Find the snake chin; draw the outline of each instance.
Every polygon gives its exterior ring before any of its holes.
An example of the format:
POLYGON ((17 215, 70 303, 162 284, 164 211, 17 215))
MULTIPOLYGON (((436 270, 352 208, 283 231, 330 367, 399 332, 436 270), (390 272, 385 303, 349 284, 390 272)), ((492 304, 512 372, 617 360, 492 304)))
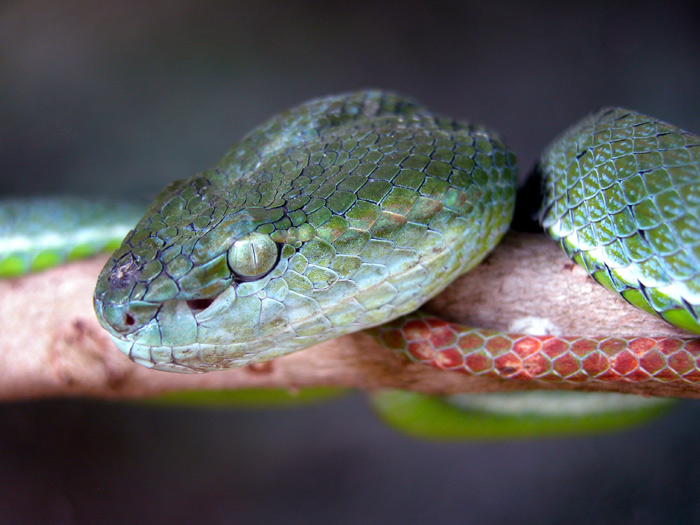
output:
POLYGON ((172 346, 149 346, 117 337, 112 335, 112 339, 118 349, 136 363, 151 369, 168 372, 185 373, 201 373, 217 370, 223 370, 242 367, 247 365, 270 360, 289 353, 288 349, 281 347, 270 348, 264 352, 254 351, 245 351, 244 347, 250 345, 213 345, 198 343, 188 345, 172 346))

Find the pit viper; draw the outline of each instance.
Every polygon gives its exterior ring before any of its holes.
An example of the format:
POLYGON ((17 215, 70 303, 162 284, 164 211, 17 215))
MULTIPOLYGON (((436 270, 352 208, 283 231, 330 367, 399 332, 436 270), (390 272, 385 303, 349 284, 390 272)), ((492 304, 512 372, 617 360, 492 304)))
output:
MULTIPOLYGON (((109 260, 98 278, 94 299, 96 315, 119 349, 137 363, 163 371, 196 372, 226 369, 269 360, 348 333, 374 327, 379 341, 413 359, 446 369, 493 377, 553 381, 622 381, 675 382, 693 387, 700 381, 697 359, 700 342, 694 338, 604 338, 515 335, 463 327, 418 313, 405 317, 484 259, 509 228, 516 198, 517 158, 493 130, 438 115, 408 99, 381 91, 363 91, 313 100, 274 117, 251 131, 212 168, 169 185, 158 195, 109 260)), ((543 189, 539 218, 546 232, 597 281, 632 304, 694 334, 700 333, 700 138, 654 118, 620 108, 608 108, 588 116, 552 142, 538 163, 543 189)), ((97 243, 47 252, 37 247, 31 257, 23 254, 19 240, 2 251, 0 274, 11 275, 98 249, 97 243)))

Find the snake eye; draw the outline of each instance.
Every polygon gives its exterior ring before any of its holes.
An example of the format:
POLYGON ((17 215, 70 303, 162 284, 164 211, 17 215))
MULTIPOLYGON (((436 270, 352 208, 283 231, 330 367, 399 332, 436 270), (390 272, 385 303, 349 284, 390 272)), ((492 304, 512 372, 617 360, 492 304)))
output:
POLYGON ((231 270, 243 281, 249 281, 257 279, 264 276, 272 270, 278 261, 280 252, 279 245, 272 240, 269 235, 258 232, 251 232, 236 241, 228 250, 228 263, 231 270))

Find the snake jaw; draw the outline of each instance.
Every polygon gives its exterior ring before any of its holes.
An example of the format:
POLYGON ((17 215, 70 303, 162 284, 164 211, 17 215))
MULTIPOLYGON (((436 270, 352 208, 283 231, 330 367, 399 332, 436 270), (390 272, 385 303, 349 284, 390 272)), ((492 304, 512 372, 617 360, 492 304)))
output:
POLYGON ((230 347, 223 348, 215 345, 197 344, 178 346, 161 346, 157 347, 146 345, 112 336, 113 341, 119 350, 136 363, 148 368, 160 371, 182 373, 202 373, 215 370, 223 370, 240 367, 277 358, 290 352, 286 347, 274 347, 264 352, 258 352, 250 349, 237 352, 233 352, 230 347), (235 358, 232 354, 238 354, 235 358))

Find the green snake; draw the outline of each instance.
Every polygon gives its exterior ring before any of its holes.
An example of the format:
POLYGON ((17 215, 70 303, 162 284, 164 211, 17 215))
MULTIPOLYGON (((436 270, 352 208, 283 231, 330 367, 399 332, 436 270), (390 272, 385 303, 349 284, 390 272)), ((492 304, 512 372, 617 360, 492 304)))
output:
MULTIPOLYGON (((482 260, 509 229, 515 202, 517 167, 515 154, 490 129, 436 115, 404 97, 379 91, 364 91, 314 100, 272 118, 248 134, 211 169, 166 186, 116 250, 99 276, 94 297, 96 315, 119 349, 137 363, 162 371, 199 372, 232 368, 272 359, 348 333, 371 328, 385 345, 403 352, 409 358, 442 368, 495 377, 560 381, 641 381, 678 382, 689 386, 700 381, 696 360, 700 346, 696 339, 640 337, 632 340, 524 336, 464 327, 412 312, 482 260)), ((583 120, 553 142, 543 154, 539 166, 544 188, 540 219, 547 233, 592 277, 630 303, 694 334, 700 334, 700 138, 656 119, 623 109, 605 109, 583 120)), ((35 265, 30 257, 6 250, 0 265, 7 275, 35 265)))

